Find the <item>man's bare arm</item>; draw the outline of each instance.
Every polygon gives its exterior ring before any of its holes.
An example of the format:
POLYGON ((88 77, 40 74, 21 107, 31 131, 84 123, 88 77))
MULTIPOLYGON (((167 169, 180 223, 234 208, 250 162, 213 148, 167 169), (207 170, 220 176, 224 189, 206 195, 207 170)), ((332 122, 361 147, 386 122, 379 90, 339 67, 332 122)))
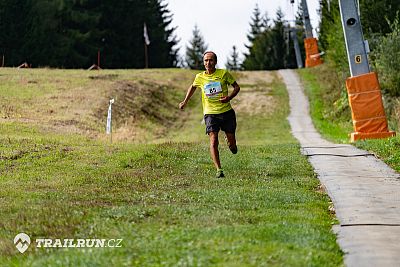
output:
POLYGON ((192 85, 188 88, 188 89, 184 100, 180 103, 179 102, 179 107, 180 109, 184 109, 184 108, 194 93, 196 89, 196 87, 192 85))

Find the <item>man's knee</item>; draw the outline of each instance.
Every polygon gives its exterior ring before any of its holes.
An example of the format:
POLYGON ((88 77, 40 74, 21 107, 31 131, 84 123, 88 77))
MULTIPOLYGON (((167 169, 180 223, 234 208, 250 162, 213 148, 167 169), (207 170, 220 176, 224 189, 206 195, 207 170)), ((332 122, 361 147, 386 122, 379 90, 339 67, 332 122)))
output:
POLYGON ((219 142, 218 139, 218 133, 216 132, 210 132, 210 146, 213 147, 218 147, 219 142))

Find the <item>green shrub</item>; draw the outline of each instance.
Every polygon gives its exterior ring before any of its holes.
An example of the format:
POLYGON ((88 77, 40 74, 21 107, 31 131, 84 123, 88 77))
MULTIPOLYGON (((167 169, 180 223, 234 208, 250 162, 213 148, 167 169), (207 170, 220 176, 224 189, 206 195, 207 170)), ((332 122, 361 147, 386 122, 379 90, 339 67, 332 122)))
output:
POLYGON ((392 32, 382 37, 376 53, 375 65, 379 74, 381 86, 383 90, 391 96, 400 96, 400 21, 399 14, 398 12, 396 18, 391 25, 392 32))

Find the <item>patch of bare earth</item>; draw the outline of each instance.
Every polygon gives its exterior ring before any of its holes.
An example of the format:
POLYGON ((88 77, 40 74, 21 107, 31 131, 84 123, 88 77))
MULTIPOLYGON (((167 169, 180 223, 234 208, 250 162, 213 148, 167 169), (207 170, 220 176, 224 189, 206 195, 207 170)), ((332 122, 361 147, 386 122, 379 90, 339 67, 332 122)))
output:
POLYGON ((249 71, 245 72, 241 72, 237 80, 241 88, 241 90, 238 96, 232 100, 232 105, 237 112, 252 115, 269 114, 273 112, 276 106, 276 103, 273 96, 270 95, 271 89, 270 85, 274 78, 273 74, 271 72, 261 71, 249 71))

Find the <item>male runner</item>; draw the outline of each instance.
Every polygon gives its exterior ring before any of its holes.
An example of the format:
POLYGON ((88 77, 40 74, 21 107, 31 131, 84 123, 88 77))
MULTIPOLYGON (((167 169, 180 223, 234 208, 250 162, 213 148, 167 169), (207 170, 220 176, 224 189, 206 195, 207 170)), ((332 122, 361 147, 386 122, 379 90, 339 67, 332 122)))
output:
POLYGON ((203 61, 206 71, 197 74, 193 83, 189 88, 184 99, 179 105, 179 109, 184 109, 189 100, 195 92, 196 88, 200 88, 202 93, 202 101, 205 124, 206 124, 206 132, 209 136, 210 140, 210 153, 217 171, 216 177, 219 178, 225 177, 220 162, 218 146, 218 134, 220 130, 225 132, 226 137, 229 148, 233 154, 236 154, 238 150, 236 144, 235 132, 236 130, 236 115, 229 102, 240 92, 240 87, 232 76, 227 70, 221 69, 216 69, 217 60, 217 56, 213 51, 208 51, 203 54, 203 61), (228 93, 228 85, 230 85, 234 88, 230 95, 228 93))

